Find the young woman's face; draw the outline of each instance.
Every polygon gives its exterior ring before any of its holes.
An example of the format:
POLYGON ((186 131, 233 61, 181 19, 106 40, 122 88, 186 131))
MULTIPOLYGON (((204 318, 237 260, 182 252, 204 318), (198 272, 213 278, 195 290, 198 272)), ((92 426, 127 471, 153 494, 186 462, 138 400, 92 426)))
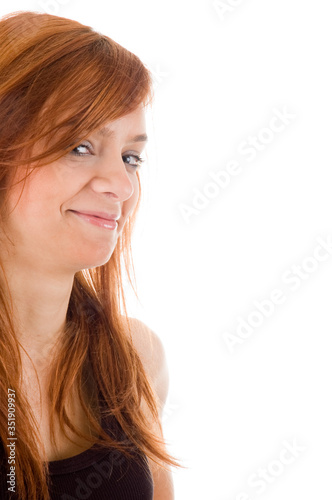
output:
POLYGON ((21 264, 29 266, 45 264, 49 270, 71 272, 102 265, 108 261, 116 245, 118 237, 137 203, 139 192, 137 173, 139 162, 137 158, 141 155, 145 146, 144 136, 146 132, 144 108, 140 107, 134 111, 121 118, 109 123, 102 131, 91 134, 81 145, 61 159, 44 167, 37 169, 28 177, 21 197, 22 184, 13 187, 10 196, 8 208, 10 212, 5 224, 6 232, 15 246, 8 245, 9 256, 20 260, 21 264), (114 218, 118 221, 108 220, 114 218))

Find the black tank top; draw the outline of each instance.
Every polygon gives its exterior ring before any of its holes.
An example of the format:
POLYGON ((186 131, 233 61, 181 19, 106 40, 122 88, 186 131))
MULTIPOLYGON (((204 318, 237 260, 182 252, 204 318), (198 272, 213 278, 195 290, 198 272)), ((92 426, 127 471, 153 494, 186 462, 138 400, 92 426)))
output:
MULTIPOLYGON (((153 480, 146 456, 135 447, 135 458, 129 459, 117 450, 103 449, 94 444, 92 447, 78 455, 58 461, 49 462, 50 484, 49 491, 52 500, 153 500, 153 480)), ((126 437, 114 416, 102 421, 102 426, 107 433, 120 439, 126 437)), ((6 482, 7 467, 1 467, 0 487, 1 499, 11 499, 19 500, 17 496, 8 493, 6 482)))

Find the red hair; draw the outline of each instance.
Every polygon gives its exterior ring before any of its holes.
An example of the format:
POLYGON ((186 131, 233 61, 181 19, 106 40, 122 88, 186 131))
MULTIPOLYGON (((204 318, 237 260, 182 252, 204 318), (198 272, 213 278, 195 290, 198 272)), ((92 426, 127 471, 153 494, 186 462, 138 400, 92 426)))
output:
MULTIPOLYGON (((4 17, 0 22, 0 212, 4 218, 12 179, 18 167, 25 165, 30 172, 62 157, 89 133, 143 105, 149 104, 152 99, 152 76, 139 58, 112 40, 75 21, 46 14, 20 12, 4 17), (34 149, 35 144, 43 144, 42 150, 36 155, 34 149)), ((98 401, 97 394, 101 395, 106 404, 103 415, 114 415, 128 438, 155 463, 165 468, 165 464, 179 466, 178 462, 166 450, 165 443, 150 430, 155 423, 162 432, 157 406, 157 397, 129 336, 130 322, 126 311, 122 280, 121 260, 123 259, 130 283, 132 264, 130 240, 139 202, 123 229, 111 258, 105 265, 76 272, 68 308, 66 328, 60 340, 58 355, 50 368, 54 383, 49 390, 52 438, 55 446, 54 427, 54 415, 58 417, 62 431, 66 436, 68 428, 93 444, 95 439, 79 432, 69 418, 66 407, 75 389, 91 426, 99 437, 97 443, 117 449, 127 455, 131 455, 131 447, 113 439, 101 428, 98 404, 87 403, 82 388, 91 376, 95 387, 94 402, 98 401), (149 410, 149 419, 142 410, 142 401, 149 410)), ((21 384, 22 367, 19 344, 12 319, 13 310, 3 267, 0 261, 4 281, 0 289, 0 444, 7 442, 7 389, 16 390, 16 476, 19 498, 30 500, 49 499, 47 462, 41 457, 36 443, 40 440, 30 406, 21 384)))

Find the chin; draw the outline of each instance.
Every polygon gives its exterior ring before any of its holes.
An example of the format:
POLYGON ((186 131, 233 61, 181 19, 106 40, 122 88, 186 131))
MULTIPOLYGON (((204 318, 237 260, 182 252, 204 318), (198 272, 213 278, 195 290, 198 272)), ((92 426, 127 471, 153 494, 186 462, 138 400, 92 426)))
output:
POLYGON ((75 269, 76 267, 76 272, 85 269, 89 269, 101 266, 107 263, 111 257, 113 253, 114 249, 116 245, 114 244, 111 249, 109 245, 107 248, 104 248, 100 244, 97 249, 95 248, 93 252, 92 248, 89 252, 82 252, 83 249, 81 250, 79 255, 76 255, 77 258, 74 264, 75 269))

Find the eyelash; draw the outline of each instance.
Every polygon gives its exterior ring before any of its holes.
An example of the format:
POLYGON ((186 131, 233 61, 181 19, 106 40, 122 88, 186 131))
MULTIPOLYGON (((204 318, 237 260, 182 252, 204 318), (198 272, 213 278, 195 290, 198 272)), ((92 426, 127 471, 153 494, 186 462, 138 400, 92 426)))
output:
MULTIPOLYGON (((122 158, 131 157, 135 158, 137 162, 137 165, 131 165, 128 163, 129 166, 135 168, 133 169, 138 169, 142 164, 145 160, 139 155, 133 154, 127 154, 122 156, 122 158)), ((93 154, 91 146, 87 144, 81 143, 83 144, 80 144, 71 151, 70 153, 76 156, 87 156, 86 154, 77 152, 76 150, 82 146, 89 150, 90 154, 93 154)))
POLYGON ((135 168, 136 169, 138 169, 142 164, 145 160, 139 155, 131 154, 126 154, 125 156, 124 154, 122 158, 128 157, 132 157, 136 159, 137 163, 137 165, 128 165, 135 168))

